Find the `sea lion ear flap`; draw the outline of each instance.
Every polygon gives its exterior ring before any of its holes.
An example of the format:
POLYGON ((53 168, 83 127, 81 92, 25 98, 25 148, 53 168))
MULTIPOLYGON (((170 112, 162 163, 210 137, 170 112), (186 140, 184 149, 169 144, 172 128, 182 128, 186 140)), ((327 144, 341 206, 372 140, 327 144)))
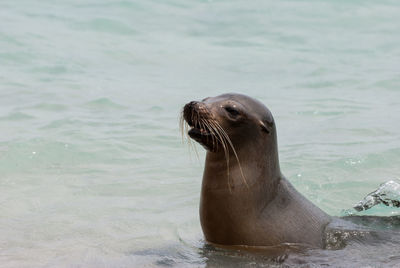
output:
POLYGON ((264 121, 260 120, 259 123, 262 131, 263 131, 268 134, 270 134, 272 131, 273 123, 266 121, 264 121))

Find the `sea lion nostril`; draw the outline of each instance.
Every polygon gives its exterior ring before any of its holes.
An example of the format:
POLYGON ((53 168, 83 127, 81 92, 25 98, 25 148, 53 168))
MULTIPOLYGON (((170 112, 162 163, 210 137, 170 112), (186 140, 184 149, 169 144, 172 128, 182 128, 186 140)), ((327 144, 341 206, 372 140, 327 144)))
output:
POLYGON ((192 101, 190 102, 185 105, 183 110, 184 114, 189 114, 193 113, 193 109, 198 108, 196 107, 198 103, 197 101, 192 101))
POLYGON ((190 107, 193 108, 199 103, 196 101, 191 101, 189 104, 190 107))

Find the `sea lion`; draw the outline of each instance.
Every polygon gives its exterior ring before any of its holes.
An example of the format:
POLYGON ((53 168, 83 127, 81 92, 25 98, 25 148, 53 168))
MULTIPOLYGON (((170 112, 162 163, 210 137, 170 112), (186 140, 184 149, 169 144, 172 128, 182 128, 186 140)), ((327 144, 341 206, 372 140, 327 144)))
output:
POLYGON ((201 101, 192 101, 184 106, 182 114, 184 120, 190 128, 188 135, 203 146, 207 151, 201 191, 200 208, 200 217, 202 229, 207 241, 219 245, 272 246, 288 243, 304 244, 313 247, 324 248, 324 229, 330 222, 332 218, 299 193, 282 174, 279 165, 276 128, 272 114, 262 103, 250 97, 239 94, 224 94, 219 96, 206 98, 201 101))

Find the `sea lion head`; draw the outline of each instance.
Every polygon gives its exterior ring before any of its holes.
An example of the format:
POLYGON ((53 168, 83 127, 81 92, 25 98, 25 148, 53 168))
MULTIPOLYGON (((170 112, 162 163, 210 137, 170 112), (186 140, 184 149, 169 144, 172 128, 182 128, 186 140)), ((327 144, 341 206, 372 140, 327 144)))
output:
POLYGON ((276 140, 276 130, 273 117, 267 107, 260 102, 246 95, 229 93, 213 97, 208 97, 200 101, 192 101, 185 105, 183 109, 183 118, 190 128, 188 134, 191 138, 201 144, 204 148, 210 152, 221 152, 225 147, 233 149, 233 147, 238 148, 242 147, 251 142, 267 141, 271 139, 276 140))

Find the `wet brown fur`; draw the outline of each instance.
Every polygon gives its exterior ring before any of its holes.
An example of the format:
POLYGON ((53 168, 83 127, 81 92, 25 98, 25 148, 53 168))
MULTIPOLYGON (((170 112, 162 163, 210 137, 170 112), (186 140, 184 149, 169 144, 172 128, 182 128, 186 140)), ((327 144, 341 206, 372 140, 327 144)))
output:
POLYGON ((288 243, 295 243, 304 244, 314 247, 324 247, 323 239, 325 226, 330 222, 330 217, 295 190, 282 174, 280 170, 277 146, 277 139, 275 123, 271 113, 262 103, 247 96, 238 94, 226 94, 211 98, 207 98, 200 102, 190 102, 184 107, 181 118, 181 127, 182 131, 189 134, 188 142, 193 139, 201 144, 207 151, 202 187, 200 205, 200 218, 204 234, 207 240, 213 243, 224 245, 270 246, 288 243))

